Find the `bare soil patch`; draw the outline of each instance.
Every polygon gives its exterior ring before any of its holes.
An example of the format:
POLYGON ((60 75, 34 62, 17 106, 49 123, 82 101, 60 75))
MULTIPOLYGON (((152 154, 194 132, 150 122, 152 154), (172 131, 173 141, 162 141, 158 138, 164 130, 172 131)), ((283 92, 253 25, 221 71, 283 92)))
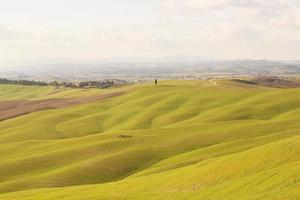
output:
POLYGON ((65 108, 68 107, 81 104, 92 103, 101 100, 117 96, 119 96, 125 93, 126 92, 115 92, 117 93, 112 93, 94 96, 77 98, 73 98, 65 99, 61 98, 57 99, 51 99, 32 101, 23 100, 9 101, 0 101, 0 121, 2 121, 23 115, 38 111, 53 109, 65 108))
POLYGON ((254 85, 259 85, 268 87, 281 88, 296 88, 300 87, 300 81, 298 80, 283 78, 275 77, 262 77, 264 76, 260 77, 254 78, 250 80, 238 79, 232 79, 233 81, 238 82, 243 84, 254 85))

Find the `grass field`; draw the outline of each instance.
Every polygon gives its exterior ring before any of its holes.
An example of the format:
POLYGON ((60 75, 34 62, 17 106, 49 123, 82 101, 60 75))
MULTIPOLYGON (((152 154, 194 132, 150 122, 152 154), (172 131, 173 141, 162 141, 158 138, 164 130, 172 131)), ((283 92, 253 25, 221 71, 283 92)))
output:
POLYGON ((51 87, 36 87, 0 85, 0 101, 28 101, 67 98, 92 98, 96 95, 125 91, 122 95, 98 100, 94 102, 85 102, 64 108, 38 111, 8 119, 0 122, 0 200, 101 200, 146 199, 237 200, 298 200, 300 196, 300 88, 273 88, 227 80, 215 81, 164 81, 157 85, 146 84, 129 86, 122 88, 99 90, 55 89, 51 87))

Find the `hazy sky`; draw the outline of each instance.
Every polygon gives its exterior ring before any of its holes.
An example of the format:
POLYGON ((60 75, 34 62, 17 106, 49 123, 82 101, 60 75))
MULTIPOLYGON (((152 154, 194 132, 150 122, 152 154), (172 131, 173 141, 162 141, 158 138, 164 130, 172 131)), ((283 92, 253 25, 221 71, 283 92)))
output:
POLYGON ((212 58, 254 58, 277 59, 300 59, 300 0, 2 0, 1 0, 0 1, 0 59, 54 59, 58 58, 71 59, 98 59, 116 57, 159 57, 179 55, 187 55, 212 58))

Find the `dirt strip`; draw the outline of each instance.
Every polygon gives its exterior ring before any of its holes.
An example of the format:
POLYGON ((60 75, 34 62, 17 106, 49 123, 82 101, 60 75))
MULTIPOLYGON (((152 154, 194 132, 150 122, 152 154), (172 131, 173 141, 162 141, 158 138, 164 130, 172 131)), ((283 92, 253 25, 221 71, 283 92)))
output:
POLYGON ((101 100, 121 95, 127 92, 115 92, 117 93, 112 93, 94 96, 85 97, 77 98, 73 98, 65 99, 61 98, 57 99, 50 99, 31 101, 24 100, 6 101, 0 101, 0 121, 2 121, 23 115, 25 115, 33 112, 45 110, 54 109, 64 108, 76 105, 83 104, 92 103, 101 100))

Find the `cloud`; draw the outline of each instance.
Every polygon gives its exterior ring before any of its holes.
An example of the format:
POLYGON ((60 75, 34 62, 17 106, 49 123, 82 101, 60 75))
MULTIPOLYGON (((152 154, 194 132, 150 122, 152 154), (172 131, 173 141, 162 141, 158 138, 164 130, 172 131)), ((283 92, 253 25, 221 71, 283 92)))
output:
POLYGON ((213 9, 217 9, 225 7, 230 1, 231 0, 213 0, 209 1, 203 0, 181 0, 183 1, 175 0, 169 0, 165 2, 164 2, 163 6, 168 9, 181 10, 191 10, 213 9))
MULTIPOLYGON (((240 27, 238 31, 232 30, 231 33, 240 32, 238 35, 250 38, 258 38, 262 35, 258 32, 264 32, 269 35, 269 32, 275 32, 281 29, 286 29, 286 32, 292 31, 292 29, 300 29, 300 1, 294 0, 274 0, 270 1, 262 0, 168 0, 163 4, 163 8, 168 11, 173 15, 183 15, 186 17, 192 17, 195 19, 204 19, 199 23, 206 24, 212 24, 215 26, 222 26, 222 24, 229 24, 231 28, 234 27, 240 27), (249 28, 241 28, 243 27, 251 27, 249 28), (260 29, 261 31, 255 31, 260 29)), ((223 31, 227 34, 228 30, 223 31)))
POLYGON ((266 39, 265 32, 262 30, 257 29, 250 26, 244 25, 239 25, 227 23, 222 23, 224 24, 219 24, 214 26, 209 30, 211 33, 209 38, 211 43, 216 43, 222 41, 238 41, 236 42, 247 41, 262 40, 266 39))
MULTIPOLYGON (((26 25, 8 20, 4 22, 8 27, 0 26, 0 39, 1 45, 0 56, 7 57, 58 57, 94 58, 114 56, 154 56, 178 54, 213 54, 217 52, 220 56, 227 55, 239 57, 253 50, 252 55, 262 55, 270 46, 281 50, 287 58, 291 53, 287 49, 295 49, 300 46, 300 9, 299 0, 274 0, 270 1, 264 0, 158 0, 159 4, 147 9, 145 13, 139 12, 138 16, 133 15, 128 18, 111 13, 100 15, 94 13, 92 18, 83 18, 81 22, 77 22, 75 18, 69 17, 68 23, 54 19, 54 21, 42 19, 34 23, 29 21, 26 25), (164 10, 154 10, 161 4, 164 10), (244 49, 250 50, 243 53, 244 49), (282 45, 286 45, 283 51, 282 45)), ((141 5, 135 5, 134 10, 141 10, 141 5)), ((295 50, 294 55, 298 54, 295 50)))
POLYGON ((270 1, 262 0, 166 0, 168 1, 164 1, 163 6, 170 9, 183 9, 185 8, 202 10, 209 9, 216 9, 220 10, 235 7, 239 7, 239 8, 243 7, 248 8, 280 8, 282 9, 295 6, 299 6, 300 3, 294 0, 274 0, 270 1))
POLYGON ((0 25, 0 40, 5 41, 16 41, 32 39, 34 36, 34 34, 30 32, 23 31, 11 29, 1 24, 0 25))
POLYGON ((167 10, 176 12, 187 15, 192 14, 197 14, 201 15, 206 14, 211 16, 217 13, 229 14, 235 17, 235 14, 240 14, 244 12, 249 15, 250 13, 254 16, 262 18, 267 17, 271 18, 274 17, 280 17, 287 13, 291 13, 300 12, 300 1, 290 0, 274 0, 270 1, 262 0, 168 0, 163 3, 163 8, 167 10))
POLYGON ((17 35, 18 34, 10 30, 4 26, 0 24, 0 39, 3 38, 1 39, 5 38, 4 39, 16 37, 17 35))

